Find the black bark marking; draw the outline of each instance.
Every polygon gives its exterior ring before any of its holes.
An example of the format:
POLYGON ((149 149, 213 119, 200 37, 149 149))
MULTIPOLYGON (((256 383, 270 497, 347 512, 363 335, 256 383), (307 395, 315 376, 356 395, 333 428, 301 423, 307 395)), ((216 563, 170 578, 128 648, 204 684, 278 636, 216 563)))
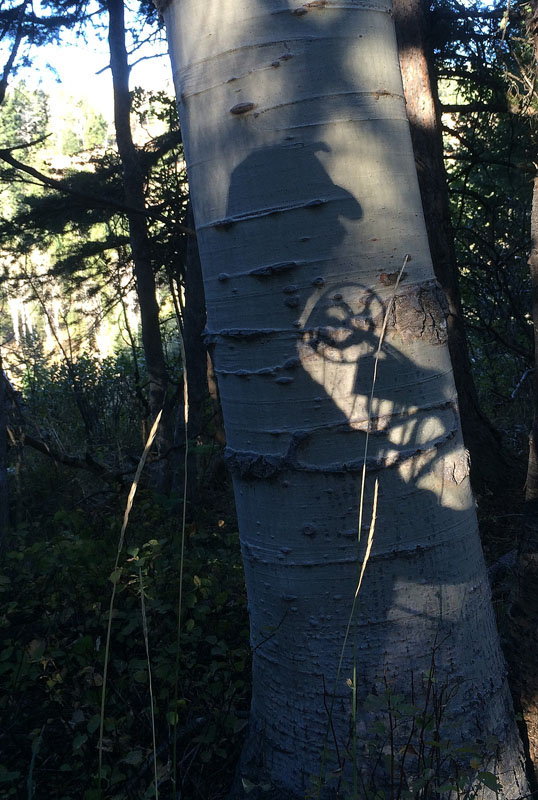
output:
POLYGON ((289 271, 301 265, 300 262, 294 261, 286 262, 266 265, 250 270, 249 275, 258 278, 263 278, 289 271))
POLYGON ((230 113, 236 115, 241 115, 247 113, 255 108, 256 104, 252 102, 244 102, 235 105, 230 109, 230 113))

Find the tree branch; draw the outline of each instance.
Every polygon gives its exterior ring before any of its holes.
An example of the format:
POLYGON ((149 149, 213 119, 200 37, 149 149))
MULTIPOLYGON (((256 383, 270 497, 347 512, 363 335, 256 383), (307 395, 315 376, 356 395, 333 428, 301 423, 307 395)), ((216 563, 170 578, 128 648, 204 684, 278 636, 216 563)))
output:
POLYGON ((511 113, 511 109, 506 101, 507 100, 497 100, 490 102, 475 102, 463 103, 441 104, 441 113, 471 113, 475 112, 498 113, 511 113))
POLYGON ((6 62, 0 82, 0 105, 2 104, 5 98, 8 83, 9 75, 13 66, 23 35, 23 25, 22 25, 28 0, 24 0, 19 9, 16 34, 10 54, 6 62))
MULTIPOLYGON (((47 456, 56 462, 78 469, 82 469, 91 472, 107 482, 123 486, 124 482, 124 473, 116 472, 111 471, 103 465, 95 461, 92 456, 88 453, 82 458, 65 454, 51 447, 43 441, 35 438, 24 432, 20 438, 21 444, 28 446, 37 451, 47 456)), ((13 438, 15 438, 12 432, 10 432, 13 438)))
MULTIPOLYGON (((69 187, 62 181, 55 179, 20 161, 12 155, 11 149, 0 149, 0 159, 16 169, 40 181, 43 185, 78 199, 86 205, 111 209, 119 213, 140 215, 161 222, 170 228, 171 224, 166 217, 149 209, 139 209, 92 193, 80 192, 69 187)), ((195 230, 175 222, 172 227, 190 236, 196 237, 195 230)))

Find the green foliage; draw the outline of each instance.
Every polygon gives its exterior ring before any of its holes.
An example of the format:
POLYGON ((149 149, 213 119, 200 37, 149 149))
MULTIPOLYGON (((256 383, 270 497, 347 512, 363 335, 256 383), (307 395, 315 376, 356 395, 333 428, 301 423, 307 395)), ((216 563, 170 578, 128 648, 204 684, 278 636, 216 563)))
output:
POLYGON ((228 762, 236 757, 246 719, 248 684, 248 644, 243 582, 236 533, 215 519, 190 528, 186 554, 184 613, 180 660, 180 693, 177 707, 173 708, 177 586, 177 520, 146 497, 133 512, 128 546, 117 575, 110 575, 119 528, 118 517, 91 516, 79 509, 63 510, 20 527, 7 540, 0 582, 3 609, 0 619, 0 776, 3 797, 22 796, 28 783, 35 795, 63 799, 95 796, 100 693, 110 580, 116 581, 118 594, 114 616, 105 729, 105 797, 151 797, 152 768, 147 669, 141 628, 139 568, 143 576, 157 722, 158 769, 163 797, 172 797, 170 770, 172 738, 176 730, 180 778, 186 796, 215 797, 229 778, 228 762))
POLYGON ((386 680, 384 691, 368 694, 358 715, 358 736, 349 736, 353 743, 338 752, 340 768, 332 778, 323 775, 314 780, 308 797, 321 798, 328 786, 334 787, 335 797, 345 800, 434 800, 440 798, 457 797, 461 800, 475 800, 487 789, 497 793, 501 788, 495 772, 499 742, 493 736, 479 742, 468 742, 448 738, 444 735, 445 717, 458 692, 458 682, 440 684, 435 675, 435 664, 432 660, 432 669, 422 677, 420 689, 412 683, 409 693, 396 692, 386 680), (345 764, 359 765, 353 788, 348 778, 349 770, 345 764), (353 746, 360 752, 354 755, 353 746))
POLYGON ((23 144, 28 144, 42 138, 49 133, 49 98, 43 90, 30 90, 24 81, 19 81, 7 95, 3 105, 0 117, 0 147, 11 147, 23 144))
POLYGON ((484 412, 506 434, 508 443, 523 453, 527 450, 526 433, 532 417, 532 378, 528 370, 533 367, 534 349, 530 280, 527 260, 530 249, 530 217, 533 167, 532 160, 536 147, 534 80, 535 72, 533 51, 524 27, 523 12, 501 3, 487 6, 475 1, 467 7, 468 13, 451 0, 438 0, 432 14, 432 42, 435 49, 435 69, 440 82, 440 97, 449 113, 443 116, 446 164, 464 313, 474 377, 484 412))
MULTIPOLYGON (((90 452, 111 469, 127 471, 132 468, 134 456, 139 452, 142 431, 143 410, 138 396, 133 354, 123 351, 114 356, 100 360, 87 353, 76 360, 49 365, 37 346, 30 346, 25 350, 26 358, 20 380, 24 406, 24 415, 28 433, 34 434, 54 448, 73 454, 90 452)), ((37 463, 27 454, 27 469, 36 469, 34 490, 55 491, 40 473, 44 458, 39 455, 37 463)))
POLYGON ((530 285, 527 261, 529 246, 529 218, 531 199, 531 185, 528 174, 516 165, 525 166, 530 143, 528 126, 524 120, 481 114, 471 116, 459 121, 454 138, 447 136, 447 147, 451 195, 455 223, 456 245, 461 274, 461 288, 476 378, 486 400, 507 398, 516 386, 522 374, 533 358, 533 330, 530 318, 530 285))

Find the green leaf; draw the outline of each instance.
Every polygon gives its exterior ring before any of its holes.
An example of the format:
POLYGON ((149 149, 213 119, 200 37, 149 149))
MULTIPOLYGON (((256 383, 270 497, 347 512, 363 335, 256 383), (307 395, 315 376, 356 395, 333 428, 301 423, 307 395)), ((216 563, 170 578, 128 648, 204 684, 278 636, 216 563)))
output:
POLYGON ((37 661, 41 659, 45 650, 46 644, 45 640, 37 639, 33 639, 27 646, 27 651, 30 658, 37 661))
POLYGON ((143 762, 144 758, 144 753, 140 750, 132 750, 126 754, 126 756, 121 759, 124 762, 133 766, 137 766, 143 762))
POLYGON ((95 714, 89 721, 87 727, 87 731, 91 734, 95 732, 99 727, 100 723, 100 716, 99 714, 95 714))
POLYGON ((496 776, 492 773, 488 771, 482 771, 477 774, 478 780, 485 786, 493 791, 498 791, 502 788, 496 776))
POLYGON ((89 737, 85 734, 79 734, 74 738, 73 743, 73 750, 75 751, 81 748, 83 744, 85 744, 88 738, 89 737))

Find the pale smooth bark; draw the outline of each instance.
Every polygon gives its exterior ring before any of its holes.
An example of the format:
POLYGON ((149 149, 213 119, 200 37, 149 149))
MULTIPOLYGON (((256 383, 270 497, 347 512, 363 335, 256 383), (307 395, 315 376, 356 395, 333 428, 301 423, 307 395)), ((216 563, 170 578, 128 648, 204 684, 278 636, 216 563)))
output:
MULTIPOLYGON (((491 733, 499 738, 498 768, 505 797, 516 797, 525 789, 520 754, 479 541, 447 347, 442 295, 433 275, 414 164, 389 2, 348 0, 208 0, 175 0, 161 9, 169 37, 206 292, 209 342, 213 345, 227 436, 227 459, 233 474, 249 602, 253 656, 253 693, 250 731, 241 768, 242 777, 271 785, 271 798, 302 797, 324 761, 326 776, 346 758, 349 767, 351 680, 355 653, 358 700, 387 681, 406 694, 419 685, 436 646, 437 681, 460 686, 446 715, 445 733, 455 739, 479 740, 491 733), (379 480, 379 502, 372 550, 338 681, 338 664, 367 538, 375 479, 379 480), (389 317, 373 401, 369 404, 375 358, 385 314, 389 317), (366 463, 365 514, 358 525, 362 464, 366 463), (399 286, 396 278, 406 254, 410 255, 399 286)), ((367 734, 367 722, 359 710, 359 734, 367 734)))

